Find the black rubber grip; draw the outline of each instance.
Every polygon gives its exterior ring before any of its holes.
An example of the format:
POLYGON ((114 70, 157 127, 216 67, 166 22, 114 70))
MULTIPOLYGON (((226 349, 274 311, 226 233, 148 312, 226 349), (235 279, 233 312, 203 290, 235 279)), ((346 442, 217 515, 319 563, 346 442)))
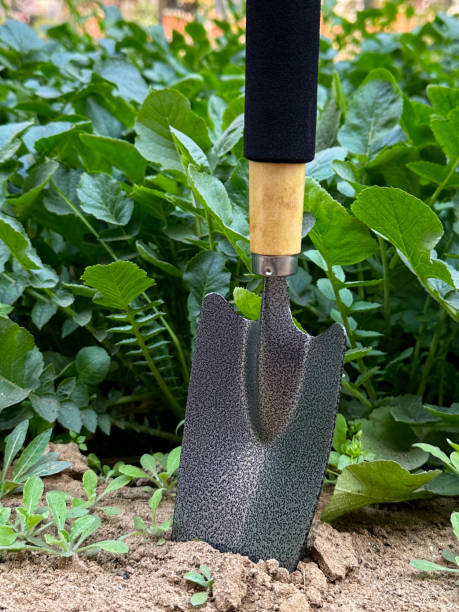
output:
POLYGON ((320 15, 320 0, 247 0, 246 51, 245 146, 245 155, 249 160, 284 163, 298 163, 311 161, 314 157, 317 102, 317 85, 320 15))

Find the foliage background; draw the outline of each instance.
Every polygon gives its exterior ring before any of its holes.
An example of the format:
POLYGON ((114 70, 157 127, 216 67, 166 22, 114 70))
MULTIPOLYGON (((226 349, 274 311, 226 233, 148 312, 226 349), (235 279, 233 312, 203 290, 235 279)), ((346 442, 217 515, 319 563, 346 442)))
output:
MULTIPOLYGON (((100 455, 138 454, 142 448, 179 441, 194 337, 202 297, 209 291, 220 291, 248 317, 257 317, 261 282, 250 274, 247 215, 248 175, 242 147, 244 74, 243 15, 235 8, 226 21, 214 21, 221 34, 213 38, 198 17, 168 41, 161 28, 124 21, 116 7, 107 7, 97 26, 103 36, 96 40, 84 30, 88 17, 75 14, 73 22, 33 29, 12 19, 0 26, 0 241, 0 429, 6 434, 21 421, 29 418, 31 434, 53 427, 54 440, 85 442, 100 455)), ((405 6, 389 2, 381 8, 359 12, 354 22, 325 9, 323 19, 336 36, 321 39, 317 157, 308 167, 303 249, 299 274, 289 280, 294 318, 309 333, 318 334, 335 320, 345 324, 349 340, 339 419, 329 475, 331 479, 353 464, 387 459, 412 472, 441 462, 413 442, 431 443, 447 451, 447 436, 457 438, 459 411, 457 402, 458 235, 459 91, 457 85, 458 21, 443 13, 409 33, 388 32, 405 6)), ((451 468, 442 492, 458 491, 451 468)))

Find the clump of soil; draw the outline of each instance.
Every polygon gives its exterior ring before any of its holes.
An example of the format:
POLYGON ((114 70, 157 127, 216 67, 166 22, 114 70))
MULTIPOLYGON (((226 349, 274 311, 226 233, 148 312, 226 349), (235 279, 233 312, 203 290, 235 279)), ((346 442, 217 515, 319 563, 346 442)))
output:
MULTIPOLYGON (((287 612, 304 612, 318 607, 325 611, 410 611, 418 609, 429 612, 457 609, 457 589, 454 576, 422 574, 411 568, 408 562, 414 558, 426 558, 440 563, 440 550, 455 547, 449 517, 455 505, 455 499, 439 498, 377 509, 372 507, 357 511, 331 525, 314 521, 306 556, 299 564, 297 570, 290 574, 273 559, 254 563, 240 555, 220 553, 204 542, 173 543, 168 539, 162 547, 145 538, 135 537, 129 539, 130 553, 118 556, 103 552, 94 557, 69 560, 31 553, 7 553, 0 558, 0 610, 11 612, 144 612, 168 612, 192 609, 189 602, 191 596, 199 587, 186 582, 184 574, 206 562, 215 578, 212 596, 200 610, 256 612, 270 611, 287 612)), ((106 504, 121 506, 121 516, 102 517, 103 525, 96 539, 112 539, 132 531, 134 515, 149 521, 148 494, 140 487, 128 487, 106 497, 106 504)), ((47 489, 63 489, 75 496, 81 494, 81 456, 76 469, 45 480, 47 489)), ((172 517, 174 500, 166 499, 161 504, 158 515, 160 522, 172 517)), ((318 509, 326 503, 331 492, 323 491, 318 509)), ((21 501, 13 496, 7 503, 13 507, 21 501)))

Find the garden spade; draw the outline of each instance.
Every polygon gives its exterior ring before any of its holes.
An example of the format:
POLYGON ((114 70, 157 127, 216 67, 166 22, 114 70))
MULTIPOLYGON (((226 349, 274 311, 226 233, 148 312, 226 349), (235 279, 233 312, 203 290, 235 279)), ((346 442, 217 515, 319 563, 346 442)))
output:
POLYGON ((188 396, 172 538, 180 541, 201 538, 219 550, 240 553, 254 560, 273 558, 292 572, 300 559, 315 510, 330 452, 342 375, 345 335, 342 325, 336 324, 317 337, 302 333, 292 321, 286 277, 294 273, 301 248, 305 163, 314 157, 320 0, 247 0, 247 54, 245 126, 245 154, 249 161, 250 189, 250 239, 254 272, 265 277, 260 318, 253 322, 237 314, 221 295, 213 293, 204 298, 196 337, 188 396))

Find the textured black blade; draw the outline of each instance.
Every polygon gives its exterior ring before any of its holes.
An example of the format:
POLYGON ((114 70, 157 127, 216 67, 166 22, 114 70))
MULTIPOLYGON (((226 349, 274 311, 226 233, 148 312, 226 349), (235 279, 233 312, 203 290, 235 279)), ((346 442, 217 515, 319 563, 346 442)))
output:
POLYGON ((260 320, 249 321, 237 315, 221 296, 211 293, 204 299, 197 333, 188 398, 172 537, 176 540, 203 539, 219 550, 241 553, 254 560, 274 558, 291 571, 296 567, 315 511, 330 451, 341 381, 345 340, 344 328, 337 323, 315 338, 299 331, 292 321, 285 278, 266 279, 260 320))

